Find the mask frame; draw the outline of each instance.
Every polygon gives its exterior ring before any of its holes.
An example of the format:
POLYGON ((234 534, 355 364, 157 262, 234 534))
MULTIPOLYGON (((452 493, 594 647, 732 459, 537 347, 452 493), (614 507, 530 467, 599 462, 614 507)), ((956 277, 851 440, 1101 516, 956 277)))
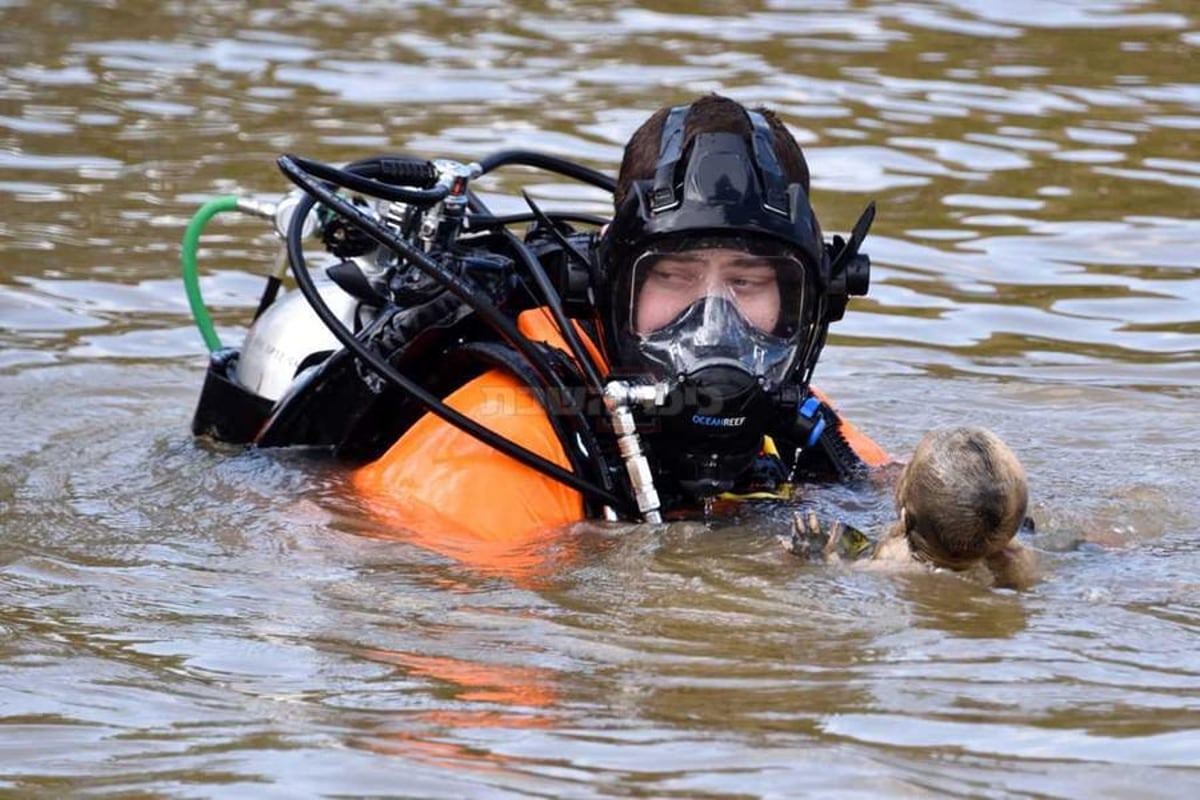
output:
POLYGON ((600 243, 599 255, 609 281, 607 331, 619 365, 636 369, 647 365, 629 325, 630 299, 637 287, 633 285, 633 264, 646 250, 665 243, 695 237, 729 237, 769 245, 793 256, 803 265, 807 282, 805 301, 812 309, 803 315, 808 322, 789 371, 806 383, 823 343, 830 261, 806 192, 800 183, 788 183, 774 151, 774 135, 764 114, 746 109, 751 135, 725 132, 699 133, 684 147, 685 126, 691 105, 671 108, 664 123, 654 178, 635 182, 600 243))
MULTIPOLYGON (((805 331, 809 328, 806 273, 802 264, 792 256, 760 256, 740 250, 753 267, 740 266, 731 246, 711 262, 702 257, 693 262, 685 255, 698 250, 649 250, 634 263, 626 334, 636 342, 642 362, 656 379, 671 381, 717 363, 742 369, 768 392, 780 386, 790 372, 805 331), (762 267, 773 271, 771 285, 747 288, 745 298, 730 283, 757 274, 762 267), (665 321, 645 330, 638 330, 643 303, 659 307, 649 315, 652 321, 665 321), (757 323, 749 316, 773 312, 769 329, 757 323), (774 296, 758 300, 764 292, 774 296), (671 263, 678 256, 685 256, 678 263, 671 263)), ((700 247, 698 253, 711 252, 710 248, 700 247)))

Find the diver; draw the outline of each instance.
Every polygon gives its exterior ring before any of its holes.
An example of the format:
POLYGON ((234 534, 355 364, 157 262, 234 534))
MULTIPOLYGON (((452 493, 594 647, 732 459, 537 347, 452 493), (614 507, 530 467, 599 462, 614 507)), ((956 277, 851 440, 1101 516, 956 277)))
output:
POLYGON ((379 157, 339 169, 285 155, 279 166, 305 193, 289 220, 278 224, 297 283, 327 331, 267 292, 243 348, 214 349, 192 430, 221 440, 263 446, 317 445, 355 463, 350 482, 374 510, 386 508, 393 525, 462 531, 495 541, 590 518, 658 521, 702 507, 714 498, 786 496, 789 485, 808 480, 853 481, 892 461, 886 452, 840 416, 810 382, 832 323, 842 318, 850 297, 868 292, 870 259, 859 250, 875 213, 869 205, 848 238, 826 241, 809 200, 809 173, 802 150, 775 113, 710 94, 654 113, 630 138, 616 180, 538 153, 506 153, 470 166, 379 157), (571 216, 542 212, 528 197, 533 223, 522 240, 470 190, 470 180, 505 162, 547 167, 614 192, 612 219, 586 219, 596 230, 575 230, 571 216), (325 271, 336 287, 313 285, 302 253, 315 215, 325 247, 343 261, 325 271), (337 188, 388 199, 375 211, 337 188), (320 335, 329 341, 299 346, 301 338, 320 335))
MULTIPOLYGON (((886 453, 844 420, 807 386, 831 323, 842 315, 849 293, 866 293, 866 257, 843 259, 835 273, 833 263, 851 244, 840 241, 827 246, 809 202, 809 175, 803 153, 786 127, 768 110, 751 111, 730 99, 710 94, 688 105, 659 110, 636 131, 626 147, 614 195, 615 214, 599 239, 595 257, 601 279, 595 296, 599 338, 593 344, 606 358, 609 373, 670 390, 639 414, 638 426, 663 509, 695 509, 703 499, 723 495, 775 493, 798 479, 849 479, 890 461, 886 453)), ((583 518, 588 513, 580 494, 514 462, 430 415, 407 431, 382 457, 354 473, 354 484, 364 494, 430 510, 482 535, 556 526, 583 518)), ((473 418, 562 464, 569 443, 555 434, 538 402, 510 376, 495 370, 460 388, 447 401, 473 418)), ((535 334, 565 350, 557 336, 535 334)))

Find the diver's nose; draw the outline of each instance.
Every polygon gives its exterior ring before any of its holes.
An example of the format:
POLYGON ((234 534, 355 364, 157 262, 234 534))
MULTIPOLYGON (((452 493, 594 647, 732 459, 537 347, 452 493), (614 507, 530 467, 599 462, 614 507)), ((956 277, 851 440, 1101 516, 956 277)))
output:
POLYGON ((701 346, 715 346, 721 344, 727 333, 726 329, 728 325, 730 308, 728 300, 720 294, 707 294, 703 300, 702 323, 695 339, 696 343, 701 346))

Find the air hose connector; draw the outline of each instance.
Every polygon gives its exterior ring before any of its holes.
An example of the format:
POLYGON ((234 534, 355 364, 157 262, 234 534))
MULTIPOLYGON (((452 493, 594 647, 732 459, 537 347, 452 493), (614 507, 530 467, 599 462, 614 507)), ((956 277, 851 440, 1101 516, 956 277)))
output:
POLYGON ((665 401, 666 387, 660 384, 646 384, 611 381, 604 388, 605 405, 626 470, 639 512, 645 522, 656 524, 662 522, 661 505, 650 466, 643 450, 632 410, 633 405, 659 406, 665 401))

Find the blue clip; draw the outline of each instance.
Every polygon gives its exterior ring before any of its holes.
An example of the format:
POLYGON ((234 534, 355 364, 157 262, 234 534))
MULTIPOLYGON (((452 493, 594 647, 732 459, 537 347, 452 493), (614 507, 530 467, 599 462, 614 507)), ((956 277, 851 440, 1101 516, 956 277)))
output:
POLYGON ((815 422, 809 436, 805 447, 813 447, 819 440, 826 426, 826 419, 818 413, 822 403, 814 396, 809 396, 800 405, 798 409, 799 416, 810 420, 815 418, 815 422))

